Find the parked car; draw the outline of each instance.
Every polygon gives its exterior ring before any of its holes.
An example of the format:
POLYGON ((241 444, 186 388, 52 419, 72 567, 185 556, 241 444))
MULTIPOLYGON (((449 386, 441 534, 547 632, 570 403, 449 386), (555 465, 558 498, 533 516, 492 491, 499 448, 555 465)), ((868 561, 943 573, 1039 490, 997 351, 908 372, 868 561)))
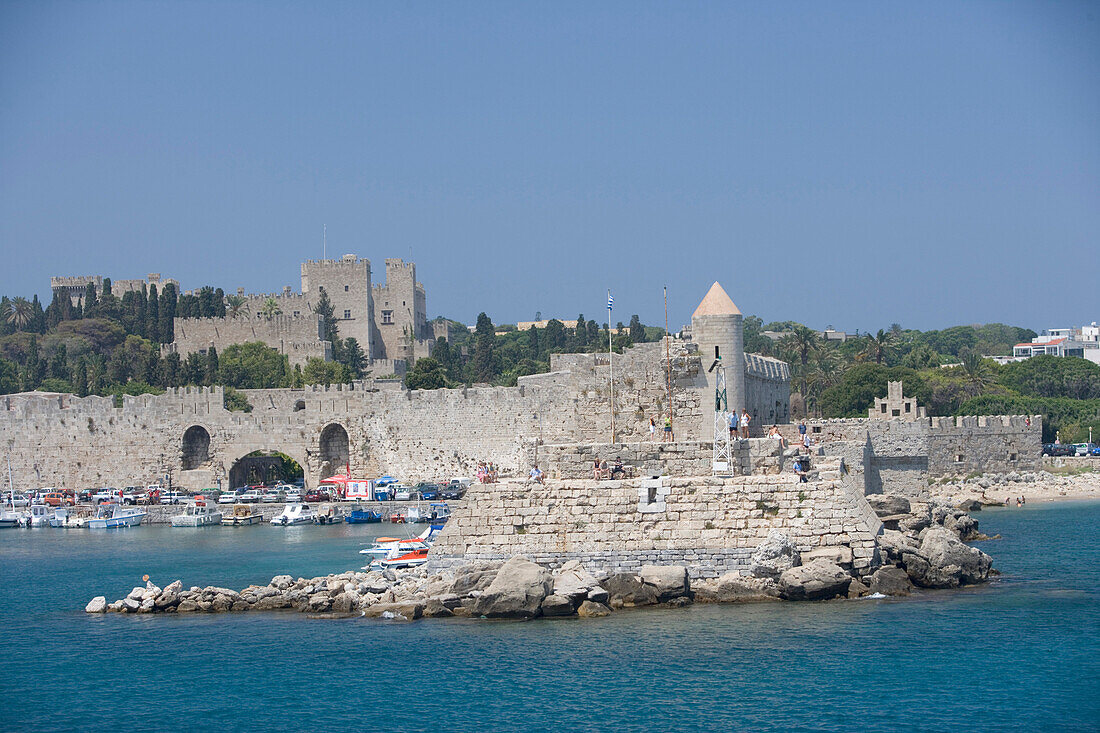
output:
POLYGON ((31 499, 25 494, 16 492, 14 495, 10 494, 6 494, 4 498, 4 503, 12 505, 17 508, 20 507, 28 507, 31 503, 31 499))
POLYGON ((238 497, 238 503, 259 503, 262 496, 262 491, 255 489, 251 489, 242 493, 238 497))
POLYGON ((66 506, 74 506, 75 502, 74 498, 66 492, 57 491, 48 493, 43 496, 43 502, 47 505, 55 507, 66 506))
POLYGON ((1044 444, 1042 452, 1046 456, 1059 457, 1072 456, 1076 454, 1076 446, 1071 444, 1048 443, 1050 444, 1044 444))
POLYGON ((105 487, 97 490, 92 496, 92 502, 96 504, 117 501, 120 497, 121 492, 117 489, 109 487, 105 487))
POLYGON ((230 490, 221 493, 217 500, 217 504, 232 504, 237 503, 239 495, 237 491, 230 490))
POLYGON ((293 491, 288 491, 282 499, 284 501, 287 503, 297 503, 301 502, 301 491, 297 489, 293 491))
POLYGON ((133 491, 124 491, 119 501, 124 505, 135 505, 141 503, 146 503, 147 494, 145 492, 133 491))
POLYGON ((449 485, 440 492, 440 497, 445 500, 457 500, 463 498, 466 492, 466 487, 460 484, 455 486, 449 485))
POLYGON ((1075 455, 1084 457, 1089 455, 1089 443, 1079 443, 1072 446, 1075 448, 1075 455))
POLYGON ((164 505, 173 505, 182 503, 187 501, 189 497, 186 493, 178 491, 160 491, 160 503, 164 505))
POLYGON ((263 491, 260 498, 261 503, 277 503, 291 493, 297 493, 296 487, 290 486, 283 484, 263 491))
POLYGON ((408 501, 412 499, 413 490, 408 487, 400 484, 393 484, 389 487, 391 490, 393 499, 397 501, 408 501))
POLYGON ((1096 443, 1089 443, 1089 457, 1100 457, 1100 444, 1096 443))
POLYGON ((312 502, 328 502, 332 500, 330 494, 315 488, 308 491, 305 495, 305 502, 309 503, 312 502))
POLYGON ((440 488, 437 484, 426 482, 420 482, 414 487, 413 498, 428 500, 436 500, 439 496, 440 488))

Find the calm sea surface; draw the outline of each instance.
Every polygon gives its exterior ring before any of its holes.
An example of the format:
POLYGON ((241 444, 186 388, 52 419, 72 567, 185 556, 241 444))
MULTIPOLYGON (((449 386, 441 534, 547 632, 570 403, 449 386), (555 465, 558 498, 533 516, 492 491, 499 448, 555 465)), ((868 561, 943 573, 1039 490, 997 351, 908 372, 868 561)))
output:
POLYGON ((179 577, 185 584, 239 587, 283 573, 310 576, 358 568, 358 548, 376 532, 375 526, 175 529, 157 526, 110 532, 43 530, 0 530, 0 730, 328 730, 524 730, 699 731, 1100 730, 1100 503, 1074 503, 980 512, 981 530, 1004 538, 981 544, 1005 575, 987 586, 963 591, 925 592, 907 599, 798 604, 772 604, 622 612, 601 620, 547 620, 525 623, 441 619, 407 623, 372 620, 310 620, 294 612, 195 616, 87 616, 82 607, 94 595, 121 598, 147 573, 161 586, 179 577))

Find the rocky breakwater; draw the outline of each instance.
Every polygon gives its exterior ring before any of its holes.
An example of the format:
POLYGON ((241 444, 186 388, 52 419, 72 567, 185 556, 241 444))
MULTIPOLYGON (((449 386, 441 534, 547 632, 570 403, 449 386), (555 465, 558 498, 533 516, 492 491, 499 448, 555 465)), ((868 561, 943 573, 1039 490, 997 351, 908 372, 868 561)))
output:
POLYGON ((984 582, 994 573, 991 556, 965 542, 990 539, 978 531, 978 522, 965 511, 938 501, 916 502, 900 496, 870 495, 867 499, 883 522, 884 530, 877 542, 883 564, 870 578, 870 590, 880 592, 899 591, 909 583, 924 588, 951 588, 984 582))
POLYGON ((774 529, 752 554, 747 570, 691 581, 686 567, 677 565, 643 565, 637 573, 599 572, 574 559, 553 570, 518 554, 505 561, 474 562, 430 574, 425 568, 376 572, 353 571, 308 579, 279 575, 265 585, 251 585, 239 591, 215 586, 184 588, 179 580, 160 588, 150 581, 111 603, 99 595, 85 606, 88 613, 176 614, 292 610, 321 617, 361 616, 405 620, 449 616, 524 620, 539 617, 602 617, 618 610, 650 606, 681 607, 695 602, 732 603, 785 600, 815 601, 872 595, 907 595, 915 588, 950 588, 986 581, 993 572, 990 556, 964 543, 981 537, 975 520, 963 511, 933 502, 917 503, 896 495, 867 497, 886 527, 877 539, 874 569, 856 568, 850 546, 828 546, 800 551, 791 536, 774 529))

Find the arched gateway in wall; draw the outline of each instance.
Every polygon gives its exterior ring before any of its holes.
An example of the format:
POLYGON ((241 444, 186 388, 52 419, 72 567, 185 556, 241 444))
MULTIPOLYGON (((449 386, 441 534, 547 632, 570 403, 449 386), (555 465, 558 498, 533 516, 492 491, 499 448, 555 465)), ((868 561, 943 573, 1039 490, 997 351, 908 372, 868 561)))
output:
POLYGON ((350 461, 350 443, 348 434, 344 426, 338 423, 330 423, 323 428, 320 435, 319 446, 320 479, 323 479, 343 471, 350 461))

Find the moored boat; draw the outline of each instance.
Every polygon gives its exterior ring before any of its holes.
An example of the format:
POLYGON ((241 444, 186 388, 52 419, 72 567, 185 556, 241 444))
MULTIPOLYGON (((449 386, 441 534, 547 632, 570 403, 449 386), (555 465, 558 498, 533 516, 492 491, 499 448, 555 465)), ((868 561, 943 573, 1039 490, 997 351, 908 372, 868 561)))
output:
POLYGON ((235 504, 232 513, 224 515, 221 520, 222 524, 228 526, 243 526, 262 523, 264 519, 262 514, 255 511, 252 505, 244 504, 235 504))
POLYGON ((113 503, 107 503, 99 506, 95 516, 86 520, 83 525, 90 529, 104 529, 139 526, 147 513, 142 509, 137 507, 128 507, 113 503))
POLYGON ((396 545, 383 557, 373 559, 367 567, 371 570, 381 570, 386 568, 397 569, 416 567, 427 563, 429 548, 425 547, 410 550, 396 545))
POLYGON ((86 528, 89 517, 87 510, 78 510, 62 507, 56 510, 53 517, 49 520, 49 526, 55 528, 86 528))
POLYGON ((54 514, 55 509, 44 504, 32 504, 25 516, 25 522, 23 526, 30 527, 47 527, 54 514))
POLYGON ((171 518, 172 527, 195 527, 215 525, 221 524, 222 514, 215 505, 208 501, 202 496, 197 496, 189 502, 182 513, 171 518))
POLYGON ((374 511, 361 508, 355 508, 346 516, 344 521, 351 524, 366 523, 380 523, 382 520, 382 513, 379 511, 374 511))
POLYGON ((271 520, 271 524, 279 526, 286 526, 312 523, 317 514, 309 505, 296 502, 286 504, 282 512, 271 520))
POLYGON ((343 522, 346 515, 343 509, 335 504, 325 503, 320 505, 313 520, 317 524, 338 524, 343 522))

